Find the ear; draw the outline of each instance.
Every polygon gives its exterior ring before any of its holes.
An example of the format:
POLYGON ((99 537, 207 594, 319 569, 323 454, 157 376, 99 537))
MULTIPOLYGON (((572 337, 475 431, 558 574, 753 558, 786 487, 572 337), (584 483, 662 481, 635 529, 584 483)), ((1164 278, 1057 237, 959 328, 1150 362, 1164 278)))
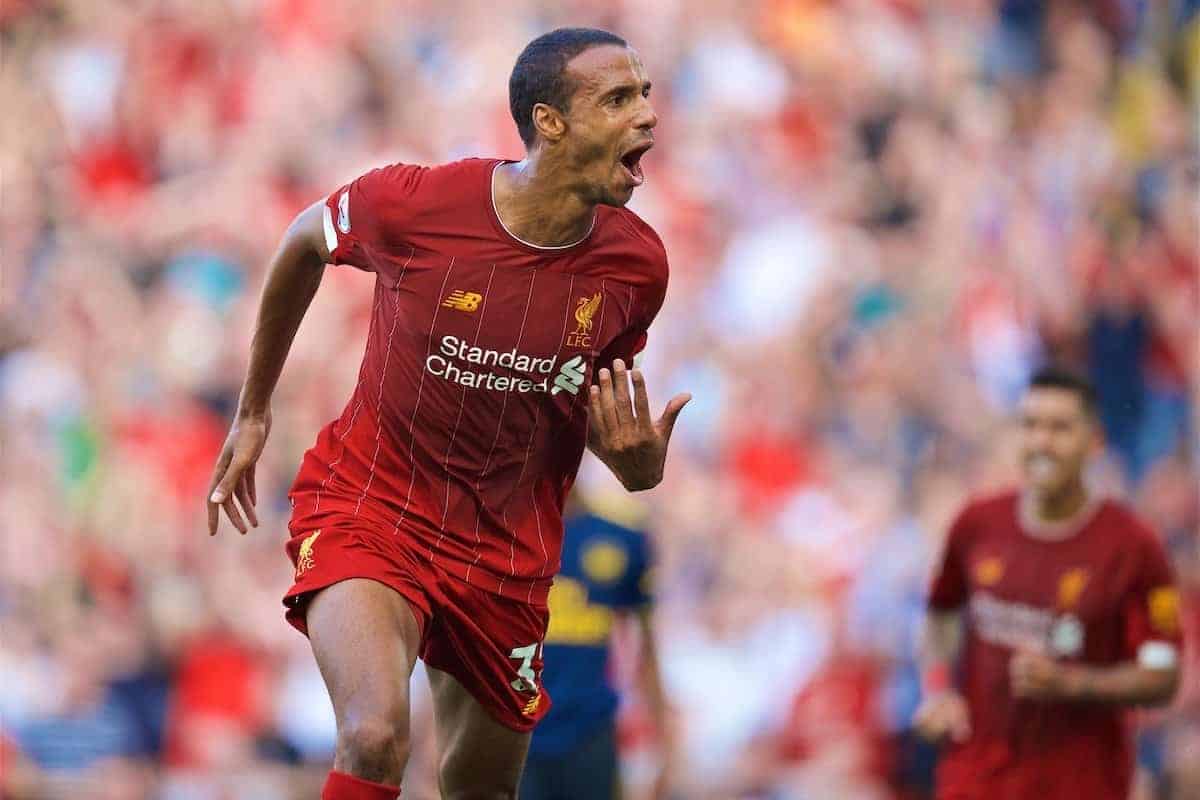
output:
POLYGON ((563 114, 559 109, 544 103, 538 103, 533 107, 532 115, 535 128, 542 137, 550 142, 555 142, 561 139, 566 133, 567 125, 563 114))

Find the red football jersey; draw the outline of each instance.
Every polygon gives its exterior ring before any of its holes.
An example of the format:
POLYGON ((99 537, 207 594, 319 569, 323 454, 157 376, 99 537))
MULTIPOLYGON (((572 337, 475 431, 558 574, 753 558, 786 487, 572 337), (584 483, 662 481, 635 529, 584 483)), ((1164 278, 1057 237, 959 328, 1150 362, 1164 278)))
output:
POLYGON ((1132 738, 1124 708, 1092 703, 1053 703, 1018 700, 1010 694, 1009 661, 1015 650, 1032 650, 1065 661, 1107 666, 1136 660, 1142 648, 1179 647, 1181 639, 1177 593, 1165 554, 1155 535, 1124 506, 1111 500, 1098 500, 1076 529, 1055 540, 1030 536, 1021 520, 1019 495, 1012 493, 969 505, 953 525, 931 593, 930 607, 945 611, 964 608, 967 636, 960 683, 969 707, 972 733, 968 742, 948 747, 937 770, 939 800, 1006 800, 1010 798, 1124 800, 1129 794, 1133 765, 1132 738))
POLYGON ((317 529, 326 513, 351 514, 406 540, 441 568, 475 586, 523 601, 542 600, 559 564, 563 501, 575 477, 586 443, 588 392, 595 370, 619 357, 628 361, 644 345, 647 329, 664 300, 668 271, 664 247, 655 232, 630 210, 600 206, 587 235, 574 245, 541 248, 514 237, 500 222, 493 203, 492 180, 500 159, 469 159, 432 168, 398 164, 371 171, 328 196, 323 223, 332 261, 376 273, 374 308, 358 383, 342 415, 320 432, 316 445, 307 452, 292 489, 293 528, 317 529))

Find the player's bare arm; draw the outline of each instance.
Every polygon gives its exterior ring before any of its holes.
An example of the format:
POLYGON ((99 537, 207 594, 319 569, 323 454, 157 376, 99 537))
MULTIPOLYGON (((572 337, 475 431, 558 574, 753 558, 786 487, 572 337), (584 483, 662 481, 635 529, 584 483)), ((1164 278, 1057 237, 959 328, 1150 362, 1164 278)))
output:
MULTIPOLYGON (((1154 665, 1130 662, 1107 667, 1062 663, 1041 654, 1023 652, 1014 655, 1010 664, 1010 681, 1014 696, 1032 700, 1066 702, 1084 702, 1136 706, 1153 706, 1169 703, 1178 688, 1180 675, 1177 663, 1154 665)), ((1152 650, 1148 660, 1156 658, 1152 650)))
POLYGON ((317 202, 299 214, 290 225, 270 262, 253 337, 249 364, 234 420, 213 472, 207 502, 209 535, 217 533, 221 508, 239 533, 246 534, 248 525, 257 527, 255 469, 271 426, 270 399, 301 321, 318 289, 329 254, 323 236, 322 218, 323 202, 317 202))
POLYGON ((966 700, 952 685, 951 676, 962 645, 962 612, 930 612, 927 617, 922 641, 923 679, 923 698, 914 718, 914 727, 921 736, 931 741, 940 741, 948 738, 960 742, 970 737, 970 721, 966 700))
POLYGON ((670 437, 679 414, 692 397, 686 393, 677 395, 669 401, 662 415, 655 421, 652 416, 643 375, 638 369, 627 370, 622 359, 615 359, 611 373, 606 367, 599 370, 599 384, 590 388, 588 447, 613 473, 628 491, 639 491, 652 488, 661 481, 670 437), (630 392, 630 379, 633 385, 632 399, 630 392))

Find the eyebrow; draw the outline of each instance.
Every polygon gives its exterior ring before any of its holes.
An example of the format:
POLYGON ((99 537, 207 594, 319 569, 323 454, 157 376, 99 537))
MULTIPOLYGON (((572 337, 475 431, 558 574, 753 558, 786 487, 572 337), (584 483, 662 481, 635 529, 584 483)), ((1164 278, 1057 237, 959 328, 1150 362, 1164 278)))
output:
POLYGON ((599 98, 601 102, 608 98, 622 93, 639 91, 648 92, 652 89, 652 82, 647 80, 639 84, 634 82, 626 82, 613 87, 602 93, 599 98))

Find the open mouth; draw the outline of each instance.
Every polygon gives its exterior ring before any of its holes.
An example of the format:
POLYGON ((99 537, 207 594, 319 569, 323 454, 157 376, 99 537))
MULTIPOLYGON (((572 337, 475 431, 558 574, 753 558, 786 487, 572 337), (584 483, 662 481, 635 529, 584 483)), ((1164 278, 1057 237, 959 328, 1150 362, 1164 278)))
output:
POLYGON ((1035 478, 1042 479, 1048 479, 1053 477, 1057 470, 1057 464, 1055 460, 1047 456, 1038 454, 1028 459, 1028 467, 1031 473, 1035 478))
POLYGON ((640 186, 644 180, 644 175, 640 163, 642 156, 653 146, 653 142, 647 142, 625 152, 619 159, 622 166, 628 175, 630 182, 635 186, 640 186))

